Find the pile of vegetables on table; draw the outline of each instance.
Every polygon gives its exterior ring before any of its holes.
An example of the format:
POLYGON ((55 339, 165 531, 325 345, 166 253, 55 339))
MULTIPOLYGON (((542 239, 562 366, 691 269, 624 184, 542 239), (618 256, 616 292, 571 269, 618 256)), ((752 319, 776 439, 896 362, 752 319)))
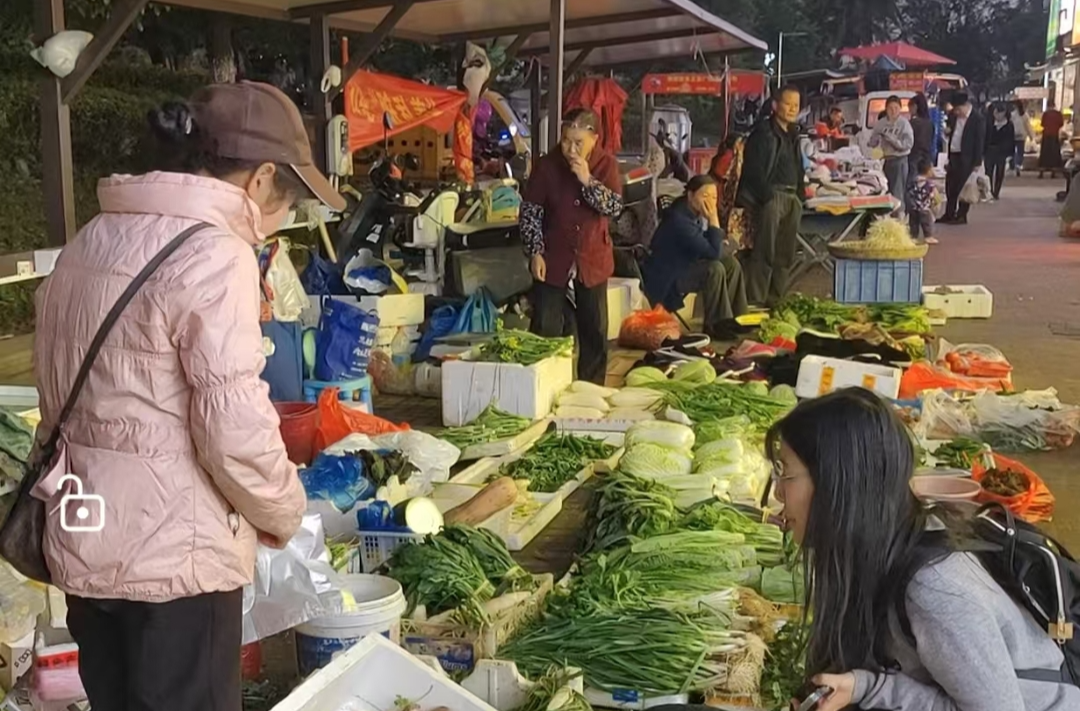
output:
MULTIPOLYGON (((932 329, 928 310, 917 304, 876 304, 863 306, 844 304, 794 293, 785 298, 759 327, 759 339, 765 343, 771 343, 778 339, 793 342, 802 329, 828 334, 842 335, 845 327, 854 324, 877 325, 886 333, 904 336, 929 334, 932 329)), ((901 345, 910 345, 905 341, 901 341, 901 345)))
POLYGON ((465 425, 443 429, 437 434, 440 438, 463 450, 472 445, 483 444, 512 438, 524 432, 533 423, 527 418, 507 413, 490 404, 476 419, 465 425))
POLYGON ((589 464, 612 457, 618 448, 597 438, 549 432, 536 441, 523 456, 503 465, 493 477, 506 476, 516 480, 526 480, 530 491, 541 493, 552 493, 577 476, 589 464))
POLYGON ((490 340, 482 345, 479 350, 479 360, 496 362, 513 363, 529 366, 551 357, 560 356, 569 357, 573 354, 573 337, 553 338, 545 338, 522 330, 500 330, 495 333, 490 340))
POLYGON ((660 394, 651 390, 640 388, 613 389, 582 381, 574 381, 569 388, 558 396, 554 413, 555 418, 594 420, 625 421, 649 420, 655 417, 654 411, 661 398, 660 394))

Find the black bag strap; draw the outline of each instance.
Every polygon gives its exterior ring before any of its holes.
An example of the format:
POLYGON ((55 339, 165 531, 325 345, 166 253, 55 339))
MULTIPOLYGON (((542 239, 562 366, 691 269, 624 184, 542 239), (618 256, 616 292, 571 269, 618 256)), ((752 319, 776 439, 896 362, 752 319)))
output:
POLYGON ((53 430, 42 451, 47 461, 51 460, 59 441, 63 427, 69 418, 95 361, 106 338, 127 306, 145 283, 170 256, 195 233, 211 225, 207 222, 201 222, 186 229, 174 238, 151 259, 141 271, 137 274, 106 315, 87 350, 70 392, 59 415, 53 430))

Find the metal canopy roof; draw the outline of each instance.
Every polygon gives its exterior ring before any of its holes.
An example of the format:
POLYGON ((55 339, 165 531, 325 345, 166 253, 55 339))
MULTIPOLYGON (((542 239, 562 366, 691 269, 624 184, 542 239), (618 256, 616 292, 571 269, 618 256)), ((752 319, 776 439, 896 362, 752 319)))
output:
MULTIPOLYGON (((566 25, 564 49, 568 61, 587 48, 588 56, 581 62, 585 66, 598 66, 689 56, 699 50, 705 54, 767 49, 767 44, 698 6, 693 0, 566 0, 566 25)), ((521 56, 548 54, 548 34, 551 0, 417 0, 394 27, 391 35, 432 44, 465 40, 482 40, 530 35, 522 50, 521 56)), ((391 9, 391 0, 170 0, 170 4, 278 19, 300 19, 320 12, 329 16, 332 27, 365 32, 377 26, 391 9)))

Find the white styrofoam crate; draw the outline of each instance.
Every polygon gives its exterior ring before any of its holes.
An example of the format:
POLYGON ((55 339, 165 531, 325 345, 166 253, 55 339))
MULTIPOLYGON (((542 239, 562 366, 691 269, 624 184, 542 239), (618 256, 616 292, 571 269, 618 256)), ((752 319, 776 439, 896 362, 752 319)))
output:
POLYGON ((562 509, 563 499, 559 494, 552 494, 530 493, 529 495, 539 504, 539 508, 526 518, 517 518, 511 517, 509 533, 504 539, 509 550, 514 552, 522 550, 548 525, 555 519, 562 509))
MULTIPOLYGON (((478 662, 472 673, 461 682, 462 687, 484 700, 498 711, 511 711, 524 705, 534 683, 522 676, 514 662, 499 660, 483 659, 478 662)), ((579 693, 584 693, 582 676, 578 675, 572 678, 565 686, 579 693)))
POLYGON ((373 634, 366 637, 309 677, 285 699, 273 707, 273 711, 335 711, 353 704, 358 711, 384 711, 394 708, 397 698, 423 698, 426 708, 444 707, 458 711, 497 711, 493 707, 398 646, 378 634, 373 634))
POLYGON ((664 696, 651 696, 643 692, 632 690, 617 690, 612 692, 586 687, 584 695, 590 704, 595 707, 613 709, 624 709, 642 711, 658 706, 673 705, 687 705, 689 701, 689 694, 679 694, 664 696))
POLYGON ((956 293, 943 294, 933 293, 938 289, 943 287, 939 285, 923 285, 923 304, 928 309, 944 313, 947 318, 972 319, 984 319, 992 317, 993 305, 993 294, 983 285, 949 285, 944 287, 956 293))

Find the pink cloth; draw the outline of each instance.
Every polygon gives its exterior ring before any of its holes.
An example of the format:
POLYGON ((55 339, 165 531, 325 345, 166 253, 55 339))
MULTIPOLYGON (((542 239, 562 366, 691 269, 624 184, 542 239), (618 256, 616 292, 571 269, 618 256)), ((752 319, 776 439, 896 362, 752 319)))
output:
POLYGON ((66 427, 62 441, 69 468, 82 482, 83 492, 104 498, 104 527, 98 532, 69 532, 60 526, 62 494, 73 493, 70 481, 57 493, 54 477, 34 493, 49 500, 44 550, 57 587, 82 597, 158 601, 240 588, 252 580, 257 529, 286 540, 296 532, 307 501, 295 467, 287 458, 276 413, 260 375, 265 363, 260 325, 259 271, 253 247, 261 238, 259 209, 241 189, 216 179, 172 173, 153 173, 141 176, 113 176, 99 182, 98 194, 102 210, 62 252, 55 270, 38 291, 34 364, 42 413, 39 438, 50 434, 88 346, 106 313, 143 266, 176 235, 201 220, 213 225, 196 233, 158 269, 126 309, 105 342, 66 427))

